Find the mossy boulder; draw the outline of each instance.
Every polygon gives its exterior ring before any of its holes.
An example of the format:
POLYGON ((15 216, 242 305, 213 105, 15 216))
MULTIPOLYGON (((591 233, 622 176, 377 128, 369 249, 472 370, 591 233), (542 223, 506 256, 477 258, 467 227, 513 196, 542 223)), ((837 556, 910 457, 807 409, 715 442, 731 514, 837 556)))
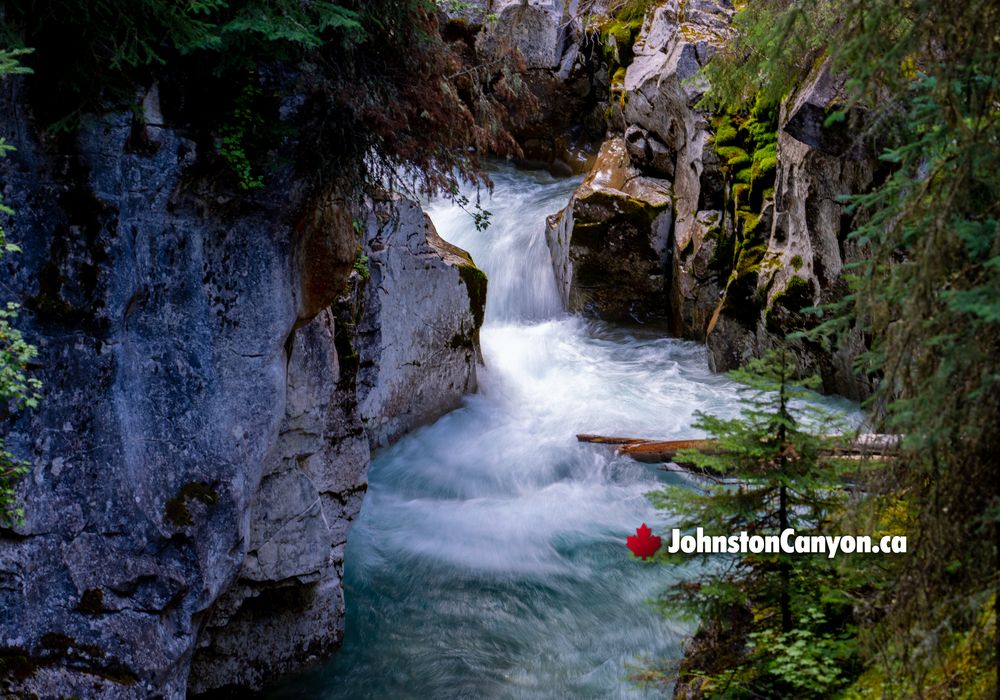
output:
POLYGON ((667 288, 670 226, 672 219, 672 200, 668 182, 643 176, 630 166, 623 138, 615 138, 603 145, 591 173, 574 195, 568 207, 558 216, 550 219, 547 235, 559 287, 569 310, 582 311, 607 320, 640 322, 665 321, 668 311, 667 288))

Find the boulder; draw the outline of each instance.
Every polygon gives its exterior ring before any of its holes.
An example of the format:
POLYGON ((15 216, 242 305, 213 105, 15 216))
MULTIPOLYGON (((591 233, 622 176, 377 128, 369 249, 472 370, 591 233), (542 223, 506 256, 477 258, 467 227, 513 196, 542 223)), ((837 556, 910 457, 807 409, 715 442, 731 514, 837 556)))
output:
POLYGON ((566 306, 570 311, 582 311, 609 320, 664 321, 667 314, 667 273, 672 215, 670 185, 667 181, 643 175, 629 165, 625 142, 621 137, 608 140, 601 148, 591 172, 562 212, 549 219, 546 233, 559 288, 566 306))
MULTIPOLYGON (((707 114, 695 107, 708 85, 697 76, 718 46, 728 38, 732 7, 726 2, 702 1, 685 5, 683 14, 676 0, 659 6, 648 15, 634 46, 634 59, 625 73, 622 117, 625 124, 625 138, 632 163, 648 174, 671 179, 674 211, 674 240, 671 258, 671 326, 675 334, 701 340, 719 293, 719 284, 707 270, 714 249, 701 249, 715 211, 720 213, 724 205, 724 187, 714 153, 709 146, 712 133, 707 114)), ((720 215, 718 226, 724 225, 720 215)))

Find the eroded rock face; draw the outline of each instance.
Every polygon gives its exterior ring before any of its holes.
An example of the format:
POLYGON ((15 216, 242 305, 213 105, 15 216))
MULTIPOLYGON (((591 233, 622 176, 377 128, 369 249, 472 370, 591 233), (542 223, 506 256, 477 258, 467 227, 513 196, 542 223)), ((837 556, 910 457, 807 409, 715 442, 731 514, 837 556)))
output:
POLYGON ((264 462, 262 480, 250 506, 250 545, 237 581, 216 602, 198 642, 188 688, 193 694, 230 686, 257 688, 276 676, 298 670, 330 655, 341 643, 344 628, 343 557, 349 526, 358 514, 366 491, 370 447, 382 446, 457 407, 465 394, 475 390, 479 332, 485 300, 485 279, 466 252, 441 240, 418 205, 401 199, 377 203, 364 225, 358 269, 351 277, 350 291, 296 332, 290 350, 285 416, 275 444, 264 462))
POLYGON ((635 57, 625 73, 623 118, 630 157, 638 168, 671 179, 675 214, 671 261, 670 315, 673 334, 702 341, 723 282, 711 264, 720 230, 732 224, 723 217, 724 189, 715 154, 709 143, 712 135, 708 115, 695 107, 708 85, 697 76, 719 45, 728 39, 732 8, 728 2, 699 1, 686 3, 683 13, 676 0, 659 6, 648 16, 633 48, 635 57))
POLYGON ((583 311, 609 320, 664 321, 667 313, 667 268, 672 218, 670 182, 645 176, 630 167, 624 139, 614 138, 602 146, 592 171, 563 211, 549 220, 546 233, 559 288, 567 308, 572 311, 583 311))
POLYGON ((189 683, 189 693, 198 693, 226 686, 258 688, 271 679, 327 657, 338 647, 343 635, 344 599, 342 588, 343 554, 349 526, 359 511, 367 485, 369 445, 357 408, 351 360, 338 357, 335 338, 337 320, 331 310, 326 308, 290 338, 284 417, 276 438, 263 462, 261 480, 248 509, 249 535, 246 554, 237 579, 213 604, 197 643, 189 683))
POLYGON ((570 7, 561 0, 495 0, 477 3, 477 18, 484 28, 477 41, 485 52, 491 52, 500 41, 519 49, 529 68, 556 69, 560 67, 570 33, 571 18, 570 7))
MULTIPOLYGON (((382 338, 406 334, 411 344, 396 349, 368 386, 366 396, 394 396, 399 387, 421 388, 388 430, 397 432, 448 410, 473 383, 478 316, 457 270, 426 246, 432 238, 416 206, 400 203, 398 216, 370 217, 369 227, 394 221, 397 229, 383 237, 387 270, 403 270, 380 278, 385 288, 420 300, 413 310, 428 311, 433 289, 440 335, 464 342, 421 347, 432 340, 386 309, 367 310, 361 292, 337 301, 350 278, 357 287, 355 228, 334 197, 292 171, 277 172, 259 197, 229 195, 193 176, 197 145, 167 127, 142 125, 129 114, 111 114, 82 129, 77 137, 41 141, 13 83, 7 83, 0 106, 7 137, 18 149, 0 162, 4 198, 19 211, 6 230, 24 253, 5 258, 5 293, 25 303, 19 325, 40 350, 38 374, 46 385, 40 408, 4 425, 10 449, 33 464, 19 491, 27 514, 24 525, 0 535, 0 654, 24 660, 4 691, 54 697, 184 697, 189 688, 196 692, 224 686, 254 687, 332 651, 342 635, 343 597, 340 585, 343 545, 366 488, 369 443, 357 397, 356 319, 367 312, 382 338), (439 364, 424 364, 432 351, 439 364)), ((382 362, 382 343, 367 349, 372 368, 382 362)), ((156 94, 149 94, 143 107, 158 113, 156 94)))
MULTIPOLYGON (((582 10, 576 0, 475 0, 455 7, 444 6, 447 23, 446 36, 460 38, 454 45, 467 63, 466 68, 499 66, 514 48, 520 54, 525 70, 515 78, 499 70, 492 76, 491 87, 506 106, 505 125, 522 149, 521 165, 533 168, 544 168, 559 174, 583 173, 588 171, 605 130, 603 106, 607 93, 607 67, 599 65, 594 42, 585 34, 582 10)), ((591 3, 585 12, 602 12, 603 3, 591 3)))
POLYGON ((479 359, 478 332, 485 311, 486 279, 467 253, 439 238, 428 216, 413 202, 400 202, 395 206, 378 209, 369 219, 365 242, 371 277, 366 287, 362 315, 358 327, 357 350, 359 359, 358 394, 361 415, 372 446, 381 446, 457 407, 465 394, 476 390, 476 364, 479 359))
MULTIPOLYGON (((772 222, 765 256, 768 261, 757 282, 757 290, 766 304, 756 324, 739 323, 725 313, 707 340, 714 369, 728 370, 780 344, 788 333, 815 323, 800 313, 803 308, 831 302, 847 291, 842 276, 845 265, 860 258, 864 253, 846 240, 852 222, 841 197, 869 190, 875 180, 877 161, 870 152, 845 135, 841 126, 824 127, 816 115, 827 113, 841 101, 843 82, 831 74, 827 65, 821 65, 807 82, 782 107, 777 151, 778 159, 772 222)), ((864 349, 863 337, 856 330, 832 353, 805 341, 792 342, 801 370, 820 373, 826 390, 854 398, 865 398, 873 388, 852 373, 851 364, 864 349)))
POLYGON ((683 14, 675 1, 659 6, 647 17, 632 49, 633 59, 624 72, 620 103, 613 108, 612 126, 618 123, 624 135, 605 142, 590 177, 575 195, 568 208, 550 223, 549 241, 557 276, 569 310, 586 309, 607 318, 644 321, 668 320, 675 335, 702 339, 724 282, 714 264, 715 240, 728 224, 722 215, 724 193, 717 160, 710 146, 711 128, 707 115, 695 107, 707 86, 697 80, 698 72, 727 35, 732 9, 727 3, 706 1, 687 5, 683 14), (651 226, 640 220, 648 216, 651 226))

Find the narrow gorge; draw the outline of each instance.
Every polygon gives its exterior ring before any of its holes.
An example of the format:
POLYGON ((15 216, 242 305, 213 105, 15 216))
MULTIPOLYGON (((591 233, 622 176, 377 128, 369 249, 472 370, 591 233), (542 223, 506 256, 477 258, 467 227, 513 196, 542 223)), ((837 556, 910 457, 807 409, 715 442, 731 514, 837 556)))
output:
MULTIPOLYGON (((54 74, 43 51, 23 59, 38 75, 5 75, 0 89, 0 134, 12 148, 0 161, 6 240, 19 248, 0 261, 2 297, 22 305, 16 325, 39 352, 27 368, 45 387, 37 409, 0 411, 4 448, 31 467, 15 486, 25 517, 0 529, 0 691, 11 697, 147 698, 220 697, 651 697, 674 691, 626 680, 648 659, 680 659, 697 624, 646 606, 678 575, 668 568, 635 566, 622 542, 642 522, 664 531, 674 521, 645 497, 652 489, 691 480, 575 440, 578 433, 677 439, 700 437, 695 414, 739 415, 739 387, 725 374, 776 348, 790 348, 797 373, 819 375, 824 406, 860 425, 859 404, 876 390, 876 376, 855 371, 873 338, 858 322, 833 347, 801 333, 821 323, 808 309, 838 302, 851 292, 844 272, 869 254, 849 233, 863 222, 843 198, 873 191, 890 175, 870 141, 855 137, 870 124, 865 107, 848 99, 847 78, 823 55, 780 101, 736 111, 710 107, 705 66, 738 32, 730 0, 587 2, 580 0, 437 2, 413 15, 447 48, 447 60, 421 55, 414 71, 432 66, 448 77, 427 79, 463 105, 455 123, 477 143, 413 145, 440 126, 433 96, 413 97, 389 46, 363 43, 349 70, 305 41, 304 58, 281 48, 270 63, 217 65, 218 76, 253 75, 228 112, 207 107, 213 82, 187 87, 200 55, 177 44, 185 73, 151 60, 102 93, 103 109, 80 105, 69 127, 52 127, 53 98, 34 80, 54 74), (253 126, 246 96, 280 127, 264 133, 266 169, 243 152, 253 126), (393 112, 382 83, 341 83, 366 72, 385 72, 412 105, 393 112), (361 145, 323 110, 340 110, 374 129, 361 145), (428 187, 402 187, 408 173, 433 163, 428 187), (448 180, 462 174, 468 157, 490 185, 448 180), (394 154, 375 168, 379 148, 394 154)), ((324 3, 349 8, 320 27, 348 47, 362 5, 324 3)))

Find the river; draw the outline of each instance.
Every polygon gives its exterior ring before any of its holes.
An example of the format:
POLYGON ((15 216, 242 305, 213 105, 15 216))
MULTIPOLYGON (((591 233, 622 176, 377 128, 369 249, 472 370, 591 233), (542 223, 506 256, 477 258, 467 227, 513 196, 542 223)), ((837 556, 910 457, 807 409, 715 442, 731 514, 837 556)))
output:
POLYGON ((481 338, 486 367, 480 370, 480 389, 457 410, 378 453, 372 463, 368 496, 350 535, 345 557, 346 633, 343 648, 330 663, 275 692, 273 698, 609 698, 662 697, 664 688, 646 691, 628 682, 629 665, 676 658, 692 623, 662 618, 647 604, 678 575, 668 567, 639 563, 625 548, 625 537, 644 521, 660 532, 670 524, 644 497, 661 482, 684 478, 614 456, 610 448, 577 443, 579 432, 674 438, 698 436, 691 427, 696 410, 731 416, 737 411, 735 385, 725 377, 710 374, 704 347, 639 329, 614 327, 567 314, 561 309, 544 236, 545 217, 563 207, 580 181, 500 167, 492 175, 496 188, 483 205, 494 214, 489 230, 477 233, 468 214, 446 202, 432 202, 428 210, 441 236, 469 251, 490 279, 486 316, 481 338))

